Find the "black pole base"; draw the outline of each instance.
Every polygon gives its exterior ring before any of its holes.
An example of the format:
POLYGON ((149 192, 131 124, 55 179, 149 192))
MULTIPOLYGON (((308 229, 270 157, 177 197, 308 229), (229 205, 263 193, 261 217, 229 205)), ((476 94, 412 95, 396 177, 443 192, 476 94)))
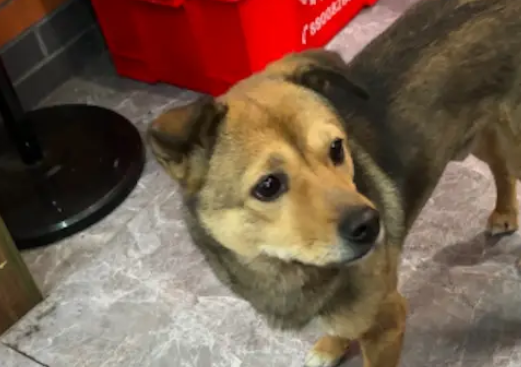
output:
POLYGON ((144 164, 144 148, 139 132, 126 118, 112 111, 99 107, 84 105, 61 105, 27 112, 23 118, 32 128, 42 148, 43 159, 30 167, 23 163, 17 149, 6 134, 0 134, 0 212, 19 249, 26 249, 49 244, 78 232, 102 219, 120 204, 134 188, 140 178, 144 164))

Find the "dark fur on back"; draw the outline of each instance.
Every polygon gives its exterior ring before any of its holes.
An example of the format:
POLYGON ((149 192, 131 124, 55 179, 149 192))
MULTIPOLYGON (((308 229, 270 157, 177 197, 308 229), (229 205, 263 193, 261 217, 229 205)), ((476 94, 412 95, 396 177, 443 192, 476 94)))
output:
POLYGON ((481 117, 498 111, 485 111, 490 106, 496 106, 519 76, 521 61, 521 3, 514 0, 476 0, 472 1, 450 0, 425 0, 414 6, 385 32, 366 47, 348 66, 347 75, 358 79, 372 97, 364 109, 350 104, 346 98, 333 103, 346 118, 349 136, 358 141, 384 171, 388 173, 402 194, 407 220, 410 226, 429 195, 446 165, 426 165, 429 160, 448 161, 466 147, 447 138, 447 134, 457 134, 462 131, 469 132, 467 140, 471 142, 481 117), (473 22, 482 29, 480 34, 474 33, 473 22), (435 63, 431 63, 433 58, 439 58, 435 63), (460 31, 468 26, 468 31, 460 31), (411 85, 413 79, 419 81, 411 85))

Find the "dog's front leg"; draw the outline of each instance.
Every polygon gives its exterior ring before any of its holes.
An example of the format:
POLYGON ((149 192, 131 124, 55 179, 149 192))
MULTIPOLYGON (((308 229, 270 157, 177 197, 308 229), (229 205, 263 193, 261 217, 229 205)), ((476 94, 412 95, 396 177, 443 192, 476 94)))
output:
POLYGON ((363 334, 359 341, 362 351, 364 363, 364 367, 397 367, 399 364, 405 330, 407 308, 405 299, 396 291, 385 299, 380 308, 372 327, 367 332, 363 334))
MULTIPOLYGON (((372 326, 358 338, 362 351, 364 362, 364 367, 398 367, 400 358, 405 330, 405 326, 407 310, 405 299, 396 291, 387 296, 379 306, 376 316, 372 322, 372 326)), ((326 335, 319 339, 307 356, 306 360, 305 367, 336 367, 345 355, 349 348, 350 340, 339 336, 326 335)))
POLYGON ((318 340, 306 357, 305 367, 336 367, 345 355, 349 347, 350 342, 349 339, 336 336, 326 335, 318 340))

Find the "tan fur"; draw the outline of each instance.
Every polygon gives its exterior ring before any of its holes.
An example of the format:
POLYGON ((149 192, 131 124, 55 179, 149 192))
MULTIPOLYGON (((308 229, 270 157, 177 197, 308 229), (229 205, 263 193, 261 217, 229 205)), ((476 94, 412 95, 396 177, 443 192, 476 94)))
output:
POLYGON ((306 361, 308 367, 331 367, 343 357, 351 339, 360 341, 365 367, 398 367, 405 329, 406 303, 397 290, 399 261, 404 239, 449 162, 474 154, 490 166, 497 189, 496 205, 488 221, 490 234, 510 233, 518 229, 516 182, 521 176, 521 4, 516 0, 426 0, 415 6, 360 53, 348 66, 333 52, 314 50, 289 55, 267 66, 265 70, 242 81, 218 99, 206 98, 164 113, 150 128, 148 139, 159 162, 183 189, 187 222, 192 237, 219 279, 247 301, 274 327, 300 329, 312 321, 320 322, 326 334, 315 344, 306 361), (374 207, 380 214, 382 228, 371 252, 358 260, 355 244, 339 237, 338 225, 345 210, 362 206, 374 207), (288 181, 287 190, 276 200, 265 203, 251 194, 258 180, 268 174, 284 174, 288 181), (346 159, 341 165, 333 165, 328 154, 332 140, 343 139, 346 159))
MULTIPOLYGON (((241 207, 236 210, 208 210, 200 213, 200 221, 216 240, 247 258, 254 258, 262 254, 271 255, 284 260, 297 260, 307 264, 324 265, 341 260, 345 249, 338 243, 336 225, 341 208, 370 202, 357 192, 352 181, 353 169, 350 161, 337 170, 326 164, 329 142, 336 137, 345 137, 338 119, 331 110, 309 92, 295 86, 282 85, 277 82, 266 81, 241 95, 240 100, 224 98, 220 99, 229 106, 226 134, 232 137, 229 141, 247 160, 242 180, 238 179, 233 188, 234 201, 241 202, 241 207), (284 198, 274 203, 266 204, 252 198, 249 191, 259 177, 269 172, 271 164, 278 165, 292 178, 291 189, 284 198), (306 150, 306 163, 282 137, 284 133, 276 123, 295 122, 293 132, 306 150), (245 116, 249 117, 245 124, 245 116)), ((217 172, 210 171, 207 177, 207 187, 201 193, 202 202, 214 203, 218 193, 212 190, 214 180, 220 180, 223 175, 237 176, 235 162, 231 161, 223 154, 223 162, 216 161, 217 172)), ((215 153, 227 148, 218 146, 215 153)))

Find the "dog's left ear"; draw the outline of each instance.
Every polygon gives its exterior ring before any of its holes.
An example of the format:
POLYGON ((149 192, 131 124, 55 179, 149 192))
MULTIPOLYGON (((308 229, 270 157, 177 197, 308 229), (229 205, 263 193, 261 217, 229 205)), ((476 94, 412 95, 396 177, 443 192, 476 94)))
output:
POLYGON ((347 66, 339 54, 333 51, 323 50, 311 50, 302 52, 299 56, 303 58, 303 65, 295 70, 294 74, 289 77, 290 81, 296 84, 301 85, 314 91, 324 96, 335 105, 354 98, 364 101, 369 100, 370 97, 368 91, 358 82, 349 77, 347 71, 347 66))
POLYGON ((173 179, 179 182, 183 188, 189 192, 195 192, 200 188, 208 171, 209 163, 222 121, 224 120, 228 110, 227 106, 209 96, 205 96, 191 103, 168 110, 162 114, 152 122, 147 131, 147 140, 155 157, 173 179))

